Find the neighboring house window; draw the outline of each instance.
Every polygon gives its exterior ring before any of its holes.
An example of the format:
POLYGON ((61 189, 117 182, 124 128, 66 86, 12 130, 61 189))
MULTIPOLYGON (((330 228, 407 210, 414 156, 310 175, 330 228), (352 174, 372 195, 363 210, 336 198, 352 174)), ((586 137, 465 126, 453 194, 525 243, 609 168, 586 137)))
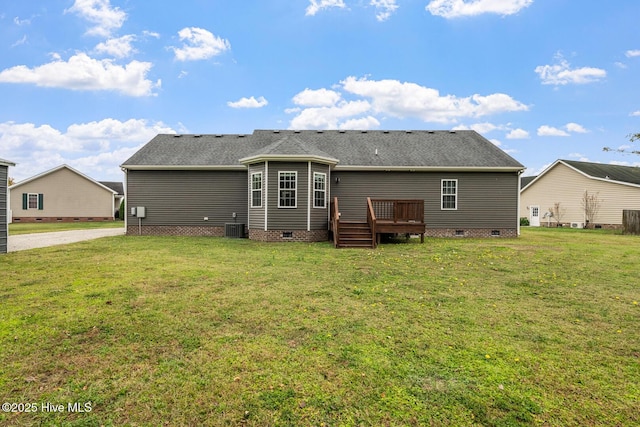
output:
POLYGON ((262 172, 251 173, 251 208, 258 208, 262 207, 262 172))
POLYGON ((444 180, 444 179, 440 182, 442 183, 441 194, 441 202, 442 200, 441 209, 444 210, 457 210, 457 188, 458 180, 444 180))
POLYGON ((298 205, 296 204, 297 186, 297 172, 279 172, 279 201, 278 208, 294 208, 298 205))
POLYGON ((315 172, 314 175, 314 208, 326 208, 326 173, 319 173, 315 172))
POLYGON ((23 210, 43 210, 43 203, 44 195, 41 193, 22 193, 23 205, 23 210))

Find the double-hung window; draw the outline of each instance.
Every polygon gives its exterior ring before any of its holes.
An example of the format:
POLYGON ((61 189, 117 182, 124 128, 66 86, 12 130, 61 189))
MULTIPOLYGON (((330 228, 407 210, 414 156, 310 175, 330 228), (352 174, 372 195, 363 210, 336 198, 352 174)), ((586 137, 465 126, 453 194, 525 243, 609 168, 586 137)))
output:
POLYGON ((262 172, 251 173, 251 208, 262 208, 262 172))
POLYGON ((442 179, 441 182, 441 210, 456 210, 457 208, 458 179, 442 179))
POLYGON ((314 208, 326 208, 326 174, 322 173, 314 172, 314 191, 313 195, 314 205, 313 203, 314 208))
POLYGON ((294 172, 279 172, 279 197, 278 208, 297 208, 297 172, 293 171, 294 172))

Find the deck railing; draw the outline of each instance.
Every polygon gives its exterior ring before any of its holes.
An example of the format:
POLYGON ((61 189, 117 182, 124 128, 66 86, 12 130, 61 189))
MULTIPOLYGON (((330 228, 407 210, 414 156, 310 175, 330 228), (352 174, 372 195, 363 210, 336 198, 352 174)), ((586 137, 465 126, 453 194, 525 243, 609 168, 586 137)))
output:
POLYGON ((424 200, 418 199, 397 200, 391 199, 368 199, 368 204, 370 204, 377 219, 380 220, 398 222, 415 222, 424 223, 424 200))
POLYGON ((335 247, 338 247, 339 243, 339 218, 340 216, 338 202, 338 198, 334 197, 331 202, 330 207, 330 218, 334 244, 335 247))
POLYGON ((376 224, 377 218, 373 206, 372 201, 368 196, 367 201, 367 221, 371 230, 372 238, 372 246, 374 249, 377 245, 377 241, 376 224))

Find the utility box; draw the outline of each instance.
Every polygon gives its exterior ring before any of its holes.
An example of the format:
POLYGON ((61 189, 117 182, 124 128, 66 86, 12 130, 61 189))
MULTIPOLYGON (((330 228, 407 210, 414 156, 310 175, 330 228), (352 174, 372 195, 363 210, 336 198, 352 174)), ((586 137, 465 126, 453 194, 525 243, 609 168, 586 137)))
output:
POLYGON ((146 207, 140 207, 140 206, 136 208, 136 217, 141 218, 145 218, 146 216, 146 207))
POLYGON ((135 218, 136 214, 136 207, 132 207, 131 210, 131 216, 134 216, 135 218))

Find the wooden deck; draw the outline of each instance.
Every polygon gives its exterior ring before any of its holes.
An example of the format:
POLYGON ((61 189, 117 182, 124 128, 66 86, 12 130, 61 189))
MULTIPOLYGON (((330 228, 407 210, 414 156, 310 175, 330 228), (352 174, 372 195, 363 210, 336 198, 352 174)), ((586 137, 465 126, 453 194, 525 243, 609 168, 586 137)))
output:
POLYGON ((367 198, 367 222, 343 221, 340 217, 338 200, 335 196, 331 203, 331 215, 330 228, 333 233, 334 247, 368 247, 375 248, 379 243, 382 234, 420 234, 423 244, 426 227, 424 221, 424 200, 416 199, 409 200, 403 199, 375 199, 367 198))

